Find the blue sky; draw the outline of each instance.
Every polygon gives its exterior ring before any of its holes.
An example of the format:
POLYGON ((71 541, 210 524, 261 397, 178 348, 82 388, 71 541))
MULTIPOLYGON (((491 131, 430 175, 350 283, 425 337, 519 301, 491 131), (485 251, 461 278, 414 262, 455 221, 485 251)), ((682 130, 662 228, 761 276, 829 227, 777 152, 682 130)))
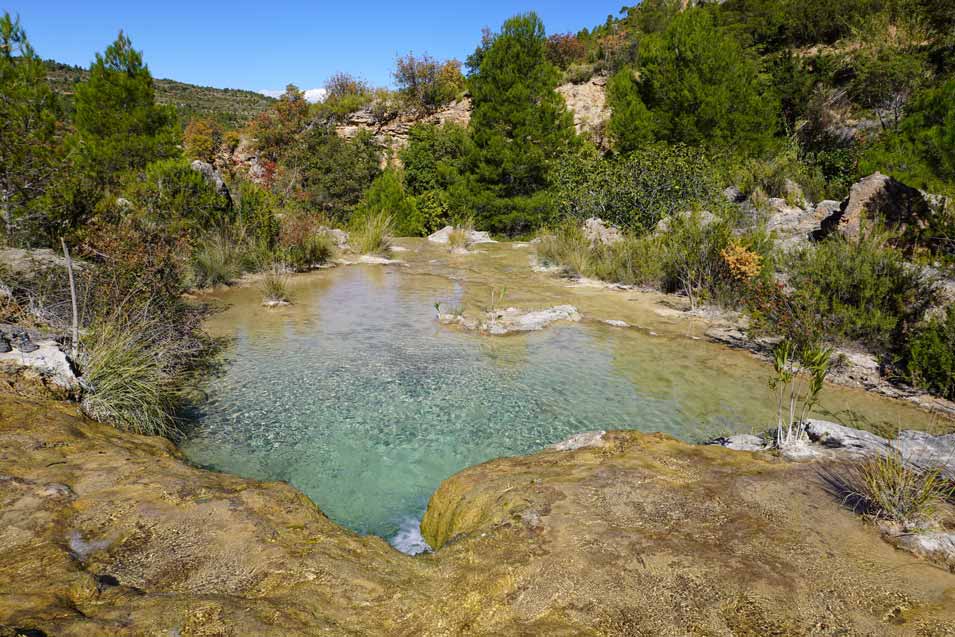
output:
POLYGON ((19 15, 36 50, 42 57, 85 66, 124 29, 143 53, 153 75, 203 85, 255 90, 280 89, 291 82, 305 89, 320 87, 331 73, 344 70, 378 85, 388 85, 395 56, 409 51, 426 52, 438 58, 464 58, 477 46, 483 25, 496 30, 509 15, 534 9, 543 18, 549 34, 596 26, 620 10, 624 0, 591 0, 584 2, 549 0, 462 2, 428 0, 419 2, 381 1, 347 2, 260 0, 254 2, 154 1, 0 0, 0 8, 19 15))

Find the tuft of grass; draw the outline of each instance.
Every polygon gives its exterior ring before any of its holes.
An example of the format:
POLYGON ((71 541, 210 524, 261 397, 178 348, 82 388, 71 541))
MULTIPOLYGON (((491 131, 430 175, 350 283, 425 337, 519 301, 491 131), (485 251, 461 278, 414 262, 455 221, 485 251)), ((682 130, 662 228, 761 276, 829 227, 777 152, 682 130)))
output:
POLYGON ((85 342, 85 362, 83 369, 84 396, 81 405, 84 412, 94 419, 134 433, 172 437, 177 433, 173 413, 180 401, 180 393, 163 360, 173 355, 169 348, 151 337, 157 331, 148 323, 109 321, 96 325, 85 342))
POLYGON ((197 288, 209 287, 228 284, 236 278, 241 272, 242 249, 224 232, 219 232, 208 236, 201 239, 192 256, 190 264, 191 284, 197 288))
POLYGON ((358 254, 363 254, 387 256, 390 252, 394 229, 394 223, 391 215, 383 212, 365 215, 360 221, 358 227, 351 233, 351 245, 358 254))
POLYGON ((453 228, 448 238, 448 247, 449 251, 453 251, 457 249, 467 249, 470 245, 470 235, 474 228, 474 224, 473 219, 468 218, 453 228))
POLYGON ((261 285, 264 297, 264 302, 271 304, 290 303, 290 296, 288 288, 289 278, 285 272, 285 267, 276 263, 266 274, 261 285))
POLYGON ((854 509, 874 518, 898 523, 907 529, 919 528, 931 522, 940 504, 955 497, 955 485, 945 479, 940 468, 922 468, 907 462, 898 450, 893 450, 885 455, 870 458, 846 469, 843 479, 844 501, 854 509))

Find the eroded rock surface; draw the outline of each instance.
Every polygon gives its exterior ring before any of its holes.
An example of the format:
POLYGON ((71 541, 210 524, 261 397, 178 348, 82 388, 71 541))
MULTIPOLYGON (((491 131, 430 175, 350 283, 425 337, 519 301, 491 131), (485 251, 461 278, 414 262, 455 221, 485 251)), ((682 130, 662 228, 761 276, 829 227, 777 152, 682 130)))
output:
POLYGON ((423 530, 439 551, 419 558, 402 555, 377 538, 359 536, 334 525, 304 496, 284 483, 265 483, 201 470, 186 464, 168 441, 122 433, 84 418, 70 405, 2 397, 0 404, 0 632, 76 636, 352 635, 356 636, 543 635, 560 637, 638 635, 955 635, 955 577, 889 545, 814 483, 811 468, 720 448, 690 446, 660 435, 608 432, 576 450, 492 461, 465 471, 445 482, 432 499, 423 530))

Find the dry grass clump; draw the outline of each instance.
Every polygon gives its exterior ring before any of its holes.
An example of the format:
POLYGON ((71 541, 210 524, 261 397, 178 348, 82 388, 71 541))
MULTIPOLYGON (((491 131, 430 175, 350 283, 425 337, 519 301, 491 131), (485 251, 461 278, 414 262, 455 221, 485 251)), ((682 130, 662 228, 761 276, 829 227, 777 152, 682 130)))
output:
POLYGON ((362 218, 358 226, 351 234, 351 244, 356 253, 363 254, 387 256, 391 249, 394 230, 394 221, 390 214, 382 212, 367 215, 362 218))
POLYGON ((113 320, 97 324, 84 341, 85 363, 82 367, 84 391, 82 409, 91 418, 134 433, 172 437, 176 430, 173 414, 180 398, 175 378, 164 360, 175 356, 175 342, 167 339, 155 340, 156 327, 147 323, 113 320))
POLYGON ((456 251, 465 250, 470 247, 470 236, 474 228, 474 224, 472 219, 467 219, 458 225, 454 226, 448 237, 448 247, 449 251, 456 251))
POLYGON ((897 523, 906 529, 921 528, 931 523, 939 507, 942 503, 955 497, 955 485, 943 475, 940 468, 923 468, 905 460, 899 451, 893 450, 887 454, 873 457, 847 468, 842 477, 845 502, 855 510, 877 519, 897 523))
POLYGON ((264 298, 264 304, 272 306, 281 305, 290 303, 289 284, 289 278, 283 265, 276 264, 267 272, 262 282, 261 287, 264 298))

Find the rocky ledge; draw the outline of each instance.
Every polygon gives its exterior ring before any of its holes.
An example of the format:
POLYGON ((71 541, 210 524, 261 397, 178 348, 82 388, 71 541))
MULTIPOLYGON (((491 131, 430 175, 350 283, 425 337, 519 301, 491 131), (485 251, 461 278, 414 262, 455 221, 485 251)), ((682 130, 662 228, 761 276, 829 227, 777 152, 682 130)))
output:
POLYGON ((123 433, 88 420, 67 404, 4 397, 0 399, 0 635, 363 635, 539 635, 558 636, 661 635, 955 635, 955 576, 882 541, 878 533, 830 494, 818 475, 824 464, 791 463, 769 454, 742 453, 719 447, 689 445, 659 434, 600 432, 579 436, 556 449, 525 457, 499 459, 466 470, 444 482, 432 498, 422 529, 436 551, 416 559, 398 553, 378 538, 358 536, 333 524, 305 497, 286 484, 261 482, 205 471, 188 465, 168 441, 123 433))
POLYGON ((479 317, 468 317, 461 313, 455 313, 439 312, 438 319, 442 324, 459 326, 467 330, 478 331, 490 335, 499 336, 517 332, 539 331, 558 321, 579 322, 582 317, 574 306, 567 305, 561 305, 541 310, 533 311, 525 311, 512 307, 502 310, 489 310, 479 317))

